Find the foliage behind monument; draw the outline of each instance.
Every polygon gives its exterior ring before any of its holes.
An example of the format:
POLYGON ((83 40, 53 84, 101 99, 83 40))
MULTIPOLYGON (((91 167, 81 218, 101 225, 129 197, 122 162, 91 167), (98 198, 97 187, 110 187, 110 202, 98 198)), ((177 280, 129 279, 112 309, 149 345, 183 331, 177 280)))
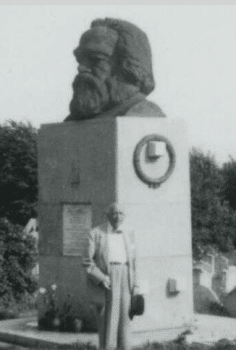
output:
POLYGON ((232 209, 236 210, 236 160, 232 157, 230 157, 230 160, 223 165, 222 169, 222 173, 224 180, 223 189, 223 193, 224 197, 229 203, 232 209))
POLYGON ((1 242, 0 265, 1 278, 0 285, 0 308, 6 307, 15 301, 19 302, 28 295, 34 293, 37 287, 37 283, 32 273, 32 268, 34 267, 37 260, 37 250, 35 240, 32 236, 23 234, 23 228, 19 225, 12 225, 7 219, 1 218, 0 221, 0 236, 1 242))
POLYGON ((218 166, 213 156, 209 154, 204 154, 201 150, 193 149, 190 154, 191 195, 192 224, 193 234, 193 253, 195 258, 200 258, 211 246, 222 252, 226 252, 235 249, 236 227, 236 212, 228 203, 224 194, 225 180, 225 175, 220 166, 218 166))
POLYGON ((37 189, 37 148, 36 144, 37 136, 37 131, 28 123, 9 121, 0 126, 0 202, 0 217, 7 217, 9 221, 15 224, 26 225, 27 221, 32 217, 35 217, 36 213, 37 189))

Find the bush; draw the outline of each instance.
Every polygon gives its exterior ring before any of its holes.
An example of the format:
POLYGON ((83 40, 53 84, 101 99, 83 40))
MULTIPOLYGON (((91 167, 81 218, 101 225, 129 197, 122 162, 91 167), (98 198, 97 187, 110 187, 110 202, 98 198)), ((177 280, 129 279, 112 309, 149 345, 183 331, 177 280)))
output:
POLYGON ((37 213, 36 208, 38 186, 37 183, 37 131, 32 127, 30 123, 17 123, 13 121, 7 121, 4 125, 0 125, 0 166, 1 170, 0 175, 0 216, 5 217, 13 223, 25 226, 31 217, 36 217, 37 213))
POLYGON ((1 276, 0 283, 0 310, 4 310, 16 302, 20 302, 35 292, 37 288, 37 282, 32 274, 32 268, 34 267, 37 260, 37 252, 35 239, 31 236, 25 235, 23 233, 23 229, 21 226, 12 224, 6 219, 0 218, 0 241, 1 245, 0 260, 0 272, 1 276))
POLYGON ((224 178, 221 169, 217 164, 214 157, 210 154, 204 154, 201 150, 193 149, 190 154, 190 167, 191 189, 191 209, 192 213, 193 253, 194 259, 198 260, 212 248, 220 252, 228 252, 235 249, 236 215, 236 211, 231 208, 223 195, 224 183, 224 178))

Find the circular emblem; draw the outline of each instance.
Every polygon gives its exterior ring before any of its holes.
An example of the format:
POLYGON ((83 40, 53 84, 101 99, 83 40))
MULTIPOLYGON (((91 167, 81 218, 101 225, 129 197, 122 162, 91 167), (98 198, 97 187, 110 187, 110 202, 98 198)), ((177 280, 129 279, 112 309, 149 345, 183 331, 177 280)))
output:
POLYGON ((134 152, 133 157, 134 168, 137 175, 141 181, 145 183, 151 188, 157 188, 170 177, 175 167, 176 157, 174 149, 168 139, 163 136, 156 134, 152 134, 146 136, 139 142, 135 148, 134 152))

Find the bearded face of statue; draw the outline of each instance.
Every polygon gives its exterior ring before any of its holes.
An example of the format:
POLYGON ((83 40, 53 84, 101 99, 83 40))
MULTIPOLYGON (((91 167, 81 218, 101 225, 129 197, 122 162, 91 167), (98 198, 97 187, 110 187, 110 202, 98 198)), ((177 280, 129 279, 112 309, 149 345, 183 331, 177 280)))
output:
POLYGON ((114 54, 115 46, 118 39, 118 36, 116 32, 106 27, 97 27, 89 30, 82 35, 79 46, 74 52, 77 62, 79 63, 78 74, 75 78, 73 84, 73 97, 70 104, 70 115, 75 119, 82 119, 92 117, 111 108, 121 101, 127 96, 128 85, 118 79, 117 58, 114 54))
POLYGON ((71 113, 80 115, 82 117, 91 115, 91 116, 95 115, 99 113, 108 105, 109 101, 109 95, 105 81, 110 77, 110 65, 107 57, 101 58, 98 54, 89 55, 87 54, 80 63, 79 68, 79 72, 75 79, 73 83, 73 97, 70 105, 71 113))

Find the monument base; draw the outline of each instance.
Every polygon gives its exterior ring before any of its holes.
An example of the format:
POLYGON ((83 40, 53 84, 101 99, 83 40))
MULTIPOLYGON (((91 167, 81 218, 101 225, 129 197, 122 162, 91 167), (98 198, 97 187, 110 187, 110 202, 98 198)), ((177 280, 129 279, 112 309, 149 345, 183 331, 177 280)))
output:
POLYGON ((141 317, 136 317, 133 323, 135 331, 149 336, 158 330, 167 329, 185 329, 191 322, 193 314, 191 238, 190 199, 189 165, 185 126, 181 120, 170 121, 163 118, 149 117, 116 117, 47 125, 42 126, 39 135, 39 214, 40 236, 39 240, 40 270, 39 285, 44 287, 56 283, 59 291, 59 300, 62 304, 68 293, 72 295, 73 309, 77 317, 86 317, 91 320, 95 318, 89 305, 94 291, 86 288, 86 274, 82 264, 90 229, 104 221, 104 209, 114 201, 122 202, 126 210, 126 223, 134 229, 136 239, 138 262, 138 273, 140 281, 140 292, 145 296, 145 314, 141 317))
MULTIPOLYGON (((37 320, 34 318, 24 318, 22 319, 18 319, 1 321, 0 340, 2 342, 38 349, 40 348, 57 349, 71 349, 75 348, 79 345, 77 344, 86 346, 88 343, 97 347, 98 347, 98 333, 77 333, 53 332, 38 330, 37 325, 37 320)), ((176 339, 185 329, 180 328, 172 329, 161 329, 155 332, 144 332, 146 333, 133 332, 132 337, 132 347, 139 347, 149 342, 157 342, 170 341, 176 339)))
MULTIPOLYGON (((23 319, 18 319, 1 321, 0 337, 0 341, 3 342, 31 348, 66 349, 72 349, 79 345, 84 345, 90 344, 98 347, 98 335, 95 333, 64 333, 44 331, 39 331, 37 328, 37 323, 35 318, 25 318, 23 319)), ((194 326, 193 333, 186 336, 187 344, 198 343, 200 347, 202 344, 213 345, 220 340, 227 339, 234 342, 235 338, 236 319, 234 318, 221 317, 209 315, 202 315, 196 314, 194 318, 194 326)), ((155 332, 137 333, 133 333, 132 342, 133 347, 140 347, 150 342, 162 342, 177 339, 184 329, 178 328, 172 328, 170 329, 161 329, 155 332)))

